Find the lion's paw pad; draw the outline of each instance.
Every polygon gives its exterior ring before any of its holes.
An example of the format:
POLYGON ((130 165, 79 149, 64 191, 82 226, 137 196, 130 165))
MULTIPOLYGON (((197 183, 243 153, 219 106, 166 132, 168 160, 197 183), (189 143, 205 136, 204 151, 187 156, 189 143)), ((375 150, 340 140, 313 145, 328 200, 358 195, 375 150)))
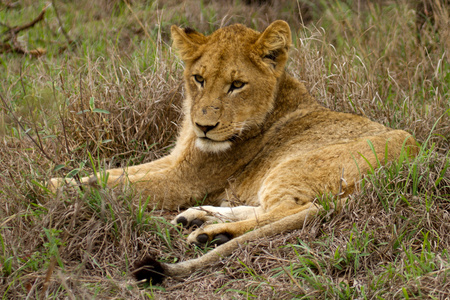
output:
POLYGON ((201 234, 197 236, 197 242, 201 244, 205 244, 207 243, 209 239, 207 234, 201 234))
POLYGON ((195 219, 191 221, 189 225, 191 226, 189 227, 195 227, 193 226, 199 227, 203 225, 205 221, 204 221, 200 219, 195 219))
POLYGON ((232 239, 232 237, 227 234, 223 233, 216 235, 213 239, 211 243, 211 244, 216 245, 220 245, 225 243, 232 239))
POLYGON ((182 216, 179 217, 175 219, 177 221, 175 221, 177 225, 182 225, 183 227, 187 227, 187 226, 189 223, 186 217, 182 216))
POLYGON ((197 228, 201 226, 205 221, 202 220, 197 218, 192 220, 189 222, 187 218, 183 216, 182 216, 175 218, 175 221, 177 225, 181 225, 185 228, 197 227, 197 228))
POLYGON ((202 233, 200 234, 199 234, 194 238, 191 237, 190 239, 193 244, 200 245, 204 245, 208 244, 214 246, 222 245, 223 244, 231 240, 232 236, 226 233, 222 233, 218 234, 211 238, 206 233, 202 233))

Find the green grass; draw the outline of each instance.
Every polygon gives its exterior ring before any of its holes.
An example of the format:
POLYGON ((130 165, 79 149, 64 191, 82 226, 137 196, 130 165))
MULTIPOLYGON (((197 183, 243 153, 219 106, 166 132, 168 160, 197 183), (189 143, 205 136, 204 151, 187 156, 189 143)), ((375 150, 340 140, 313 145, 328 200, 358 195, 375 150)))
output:
MULTIPOLYGON (((450 207, 450 80, 449 35, 445 25, 449 18, 449 7, 435 8, 435 24, 428 18, 420 30, 416 28, 417 7, 406 1, 281 1, 272 7, 247 6, 241 1, 135 1, 129 6, 123 1, 55 1, 61 22, 72 43, 63 35, 54 6, 48 6, 44 20, 16 36, 20 46, 30 50, 41 48, 47 52, 39 57, 14 53, 2 53, 0 57, 0 93, 7 103, 0 104, 0 263, 0 294, 2 299, 119 298, 127 299, 160 298, 337 299, 442 299, 450 296, 450 248, 448 212, 450 207), (184 94, 181 77, 183 66, 170 46, 170 25, 191 26, 206 34, 225 24, 240 22, 260 30, 277 18, 290 22, 294 38, 288 72, 304 81, 318 101, 331 109, 363 115, 388 126, 409 131, 421 145, 419 156, 411 159, 405 152, 399 160, 382 168, 375 166, 343 208, 335 210, 338 195, 322 195, 316 200, 325 207, 323 217, 313 220, 302 229, 244 245, 220 265, 212 266, 181 283, 169 278, 161 287, 140 287, 130 278, 134 262, 149 254, 171 263, 200 256, 209 249, 186 246, 185 239, 189 232, 168 223, 177 212, 152 210, 147 199, 137 197, 131 189, 70 189, 54 195, 43 187, 48 178, 100 172, 99 185, 105 187, 104 170, 113 167, 144 163, 167 154, 173 145, 181 119, 180 104, 184 94), (298 12, 298 4, 302 7, 302 18, 298 12)), ((24 24, 35 18, 48 2, 23 0, 14 9, 0 3, 0 35, 9 27, 24 24)))

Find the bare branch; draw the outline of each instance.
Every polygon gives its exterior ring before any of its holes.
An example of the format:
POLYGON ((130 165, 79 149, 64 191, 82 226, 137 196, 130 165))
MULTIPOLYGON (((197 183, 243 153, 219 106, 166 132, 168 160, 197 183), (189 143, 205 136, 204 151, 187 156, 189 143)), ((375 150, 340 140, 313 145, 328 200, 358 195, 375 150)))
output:
POLYGON ((28 23, 21 25, 13 27, 3 23, 0 24, 1 25, 9 29, 1 34, 1 36, 6 36, 0 44, 0 53, 8 52, 12 51, 17 53, 24 54, 30 53, 38 57, 42 51, 40 48, 37 52, 31 52, 24 49, 18 44, 17 39, 17 34, 22 31, 28 29, 32 27, 44 19, 45 13, 49 5, 47 5, 39 14, 35 19, 28 23))
POLYGON ((9 30, 4 33, 5 34, 10 34, 10 37, 7 38, 7 40, 11 38, 11 36, 17 35, 19 32, 27 29, 32 27, 36 24, 44 19, 45 13, 49 5, 47 5, 40 13, 35 19, 30 22, 23 25, 18 26, 10 28, 9 30))

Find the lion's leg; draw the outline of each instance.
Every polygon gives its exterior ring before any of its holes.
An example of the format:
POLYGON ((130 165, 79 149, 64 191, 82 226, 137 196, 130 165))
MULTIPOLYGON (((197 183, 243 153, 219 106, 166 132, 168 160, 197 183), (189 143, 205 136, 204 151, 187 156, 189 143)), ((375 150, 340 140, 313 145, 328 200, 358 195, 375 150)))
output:
POLYGON ((235 222, 212 224, 208 224, 191 233, 188 238, 188 242, 195 243, 203 243, 217 239, 216 243, 220 244, 254 229, 277 221, 287 216, 294 214, 311 207, 316 192, 310 188, 310 179, 300 171, 294 173, 288 168, 297 165, 296 170, 302 170, 298 165, 304 164, 298 159, 294 159, 280 165, 272 170, 267 176, 257 192, 259 202, 260 206, 254 209, 255 213, 242 214, 242 218, 235 222))
MULTIPOLYGON (((310 202, 304 205, 292 205, 288 202, 281 203, 277 208, 250 218, 235 222, 211 224, 200 228, 190 234, 187 240, 190 243, 204 243, 208 241, 215 241, 215 243, 220 244, 226 242, 230 239, 237 237, 251 230, 280 220, 290 215, 298 213, 304 210, 310 209, 314 204, 310 202)), ((258 210, 263 210, 260 206, 258 210)))
MULTIPOLYGON (((178 169, 173 167, 169 167, 156 172, 138 172, 133 175, 129 175, 111 176, 107 182, 108 186, 114 187, 116 185, 130 185, 136 195, 135 199, 141 199, 142 202, 148 202, 148 208, 151 209, 155 208, 162 209, 174 210, 191 206, 194 199, 202 199, 206 193, 202 188, 188 181, 178 169)), ((82 179, 86 180, 87 177, 82 179)))
MULTIPOLYGON (((136 199, 143 199, 142 201, 148 201, 148 205, 149 209, 160 208, 175 210, 181 207, 187 207, 191 206, 193 199, 202 199, 205 195, 207 191, 204 189, 202 184, 197 184, 196 180, 187 180, 195 177, 184 170, 187 169, 171 163, 170 157, 168 157, 147 164, 131 167, 124 169, 117 169, 107 170, 107 186, 113 188, 117 186, 130 185, 137 196, 136 199)), ((81 184, 96 186, 104 174, 99 173, 95 176, 81 178, 81 184)), ((49 185, 53 184, 53 191, 64 184, 78 185, 74 179, 70 179, 70 182, 65 182, 64 179, 52 179, 49 185)))
MULTIPOLYGON (((170 155, 154 161, 144 164, 122 168, 109 169, 103 172, 100 172, 95 175, 80 178, 80 183, 83 185, 92 185, 97 184, 99 179, 108 173, 107 180, 107 186, 112 187, 125 182, 132 182, 129 180, 129 176, 142 174, 142 175, 163 170, 171 165, 172 160, 170 155)), ((75 186, 79 183, 73 178, 52 178, 48 184, 49 189, 54 192, 60 187, 64 185, 75 186)))

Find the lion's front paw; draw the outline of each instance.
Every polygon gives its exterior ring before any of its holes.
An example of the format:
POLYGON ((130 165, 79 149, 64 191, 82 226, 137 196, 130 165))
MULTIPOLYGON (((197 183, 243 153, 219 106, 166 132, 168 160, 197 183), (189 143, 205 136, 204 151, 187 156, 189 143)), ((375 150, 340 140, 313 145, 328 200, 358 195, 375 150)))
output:
POLYGON ((190 208, 175 217, 171 222, 172 224, 177 225, 181 224, 183 227, 187 228, 195 226, 200 227, 203 223, 207 222, 211 222, 215 220, 215 218, 211 216, 208 215, 208 211, 205 210, 200 207, 196 208, 190 208))
POLYGON ((176 225, 181 224, 182 226, 187 228, 195 226, 200 227, 203 223, 207 223, 222 222, 229 221, 229 218, 219 213, 217 208, 212 206, 202 206, 198 207, 190 208, 175 217, 171 222, 172 224, 176 225))
POLYGON ((220 245, 225 243, 232 239, 233 235, 229 232, 228 227, 230 223, 222 223, 218 224, 210 224, 196 230, 189 235, 187 239, 188 243, 200 245, 208 244, 213 245, 220 245))
POLYGON ((66 184, 66 180, 63 178, 51 178, 47 183, 46 185, 49 190, 54 193, 56 193, 58 189, 66 184))

